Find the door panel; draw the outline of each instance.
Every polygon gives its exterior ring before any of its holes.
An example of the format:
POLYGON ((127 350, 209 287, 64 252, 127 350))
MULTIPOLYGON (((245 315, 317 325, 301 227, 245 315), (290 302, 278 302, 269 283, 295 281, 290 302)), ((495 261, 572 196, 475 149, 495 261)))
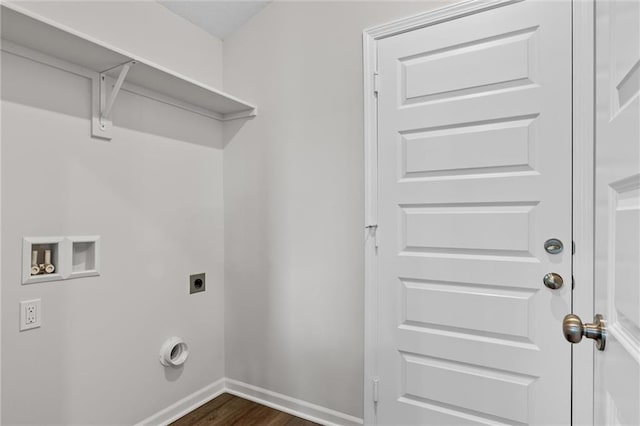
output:
POLYGON ((379 195, 378 210, 379 318, 378 349, 379 397, 376 420, 383 425, 506 424, 570 424, 570 347, 559 332, 564 314, 570 311, 571 284, 571 251, 552 256, 543 249, 545 239, 558 238, 571 247, 571 2, 521 2, 380 40, 378 51, 379 90, 378 95, 379 195), (562 274, 566 283, 560 290, 549 290, 541 281, 548 271, 562 274))
POLYGON ((608 337, 605 351, 595 353, 595 420, 598 425, 640 425, 640 183, 640 1, 596 1, 596 214, 595 257, 596 312, 603 314, 607 321, 608 337))

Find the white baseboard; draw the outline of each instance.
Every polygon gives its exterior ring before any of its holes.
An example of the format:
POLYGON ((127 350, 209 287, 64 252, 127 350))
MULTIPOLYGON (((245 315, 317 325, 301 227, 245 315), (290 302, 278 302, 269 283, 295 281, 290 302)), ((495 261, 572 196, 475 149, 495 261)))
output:
POLYGON ((291 397, 258 387, 234 380, 223 378, 190 395, 136 424, 136 426, 165 426, 185 415, 218 396, 226 392, 310 421, 329 426, 354 426, 363 424, 363 419, 359 418, 291 397))
POLYGON ((165 426, 176 420, 225 392, 225 379, 223 378, 205 387, 182 399, 168 407, 137 423, 136 426, 165 426))
POLYGON ((363 425, 363 420, 359 418, 304 401, 258 387, 234 380, 230 379, 226 379, 225 384, 226 392, 290 414, 307 420, 329 426, 334 426, 341 425, 348 426, 363 425))

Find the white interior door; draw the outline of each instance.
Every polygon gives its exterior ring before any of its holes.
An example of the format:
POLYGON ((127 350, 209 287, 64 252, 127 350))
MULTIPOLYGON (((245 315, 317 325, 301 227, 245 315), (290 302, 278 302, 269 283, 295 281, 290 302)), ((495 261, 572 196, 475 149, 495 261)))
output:
POLYGON ((571 349, 560 332, 564 315, 571 310, 571 2, 527 1, 499 7, 380 40, 378 46, 379 91, 378 96, 378 337, 376 358, 379 381, 376 423, 387 425, 535 424, 546 425, 570 424, 571 349), (543 276, 553 271, 564 278, 564 286, 555 290, 543 286, 543 276), (566 245, 561 254, 548 254, 544 248, 545 239, 558 238, 566 245))
MULTIPOLYGON (((640 2, 635 0, 596 1, 596 208, 595 261, 596 313, 604 314, 608 334, 605 351, 595 353, 595 422, 604 425, 640 425, 640 25, 640 2)), ((590 323, 591 318, 581 318, 590 323)))

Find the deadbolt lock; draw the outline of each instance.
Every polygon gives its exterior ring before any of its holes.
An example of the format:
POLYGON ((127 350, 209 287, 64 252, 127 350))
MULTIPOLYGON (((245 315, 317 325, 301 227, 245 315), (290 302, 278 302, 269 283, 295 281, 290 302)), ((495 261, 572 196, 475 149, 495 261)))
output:
POLYGON ((563 245, 562 241, 556 238, 553 238, 546 240, 544 244, 545 251, 546 251, 550 254, 558 254, 562 252, 563 250, 563 245))
POLYGON ((586 337, 595 341, 594 343, 597 349, 601 351, 604 351, 606 343, 606 322, 601 314, 596 314, 594 317, 594 323, 588 324, 584 324, 578 315, 573 314, 569 314, 564 317, 563 324, 563 333, 567 341, 568 341, 574 344, 579 343, 582 339, 582 337, 586 337))

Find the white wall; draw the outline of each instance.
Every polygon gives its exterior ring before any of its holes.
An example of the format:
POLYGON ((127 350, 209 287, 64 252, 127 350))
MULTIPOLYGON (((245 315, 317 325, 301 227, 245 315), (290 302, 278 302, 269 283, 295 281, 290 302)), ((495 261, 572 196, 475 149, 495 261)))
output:
MULTIPOLYGON (((218 122, 124 92, 120 94, 114 109, 115 134, 111 142, 90 138, 90 80, 6 53, 2 53, 2 143, 1 147, 2 239, 2 424, 131 424, 149 416, 224 376, 223 157, 219 149, 221 130, 218 122), (22 236, 95 235, 102 237, 102 276, 21 286, 22 236), (161 343, 172 334, 181 336, 190 344, 191 356, 182 370, 164 369, 157 360, 161 343), (42 298, 42 328, 18 332, 19 300, 42 298), (207 272, 207 292, 194 295, 188 294, 188 275, 207 272)), ((168 65, 196 78, 205 74, 214 82, 220 79, 219 41, 211 38, 209 42, 184 26, 181 18, 155 18, 150 3, 148 18, 138 21, 145 33, 135 34, 129 25, 114 26, 121 6, 114 4, 110 31, 97 25, 105 15, 92 17, 89 5, 46 5, 52 16, 76 17, 78 25, 93 21, 106 37, 123 32, 138 45, 124 48, 156 61, 168 65), (161 46, 145 35, 163 33, 174 34, 174 44, 161 46), (210 74, 198 66, 201 61, 209 63, 210 74)), ((142 5, 131 5, 141 15, 142 5)))
POLYGON ((363 231, 364 221, 363 150, 362 32, 365 28, 444 5, 432 2, 274 2, 224 42, 224 89, 259 105, 259 117, 227 133, 228 144, 224 152, 226 269, 226 371, 228 377, 359 417, 363 416, 363 231))
MULTIPOLYGON (((363 168, 361 32, 364 28, 441 5, 434 2, 277 2, 270 5, 224 43, 224 89, 259 105, 260 116, 243 124, 235 121, 227 130, 225 154, 215 148, 220 128, 216 122, 122 92, 114 111, 115 137, 110 143, 89 138, 89 81, 3 53, 2 78, 2 388, 3 424, 127 424, 146 417, 225 375, 235 379, 359 417, 362 413, 363 359, 363 168), (22 236, 101 234, 103 243, 102 277, 24 286, 19 283, 22 236), (166 373, 156 359, 161 340, 174 333, 190 341, 192 356, 183 372, 166 373), (18 301, 38 297, 43 299, 43 327, 18 333, 18 301), (190 297, 185 289, 188 273, 207 271, 207 293, 190 297), (53 190, 42 193, 43 182, 53 190), (226 286, 222 269, 225 255, 226 286)), ((41 2, 21 5, 187 75, 219 87, 221 76, 221 43, 152 2, 79 2, 53 5, 41 2)))

